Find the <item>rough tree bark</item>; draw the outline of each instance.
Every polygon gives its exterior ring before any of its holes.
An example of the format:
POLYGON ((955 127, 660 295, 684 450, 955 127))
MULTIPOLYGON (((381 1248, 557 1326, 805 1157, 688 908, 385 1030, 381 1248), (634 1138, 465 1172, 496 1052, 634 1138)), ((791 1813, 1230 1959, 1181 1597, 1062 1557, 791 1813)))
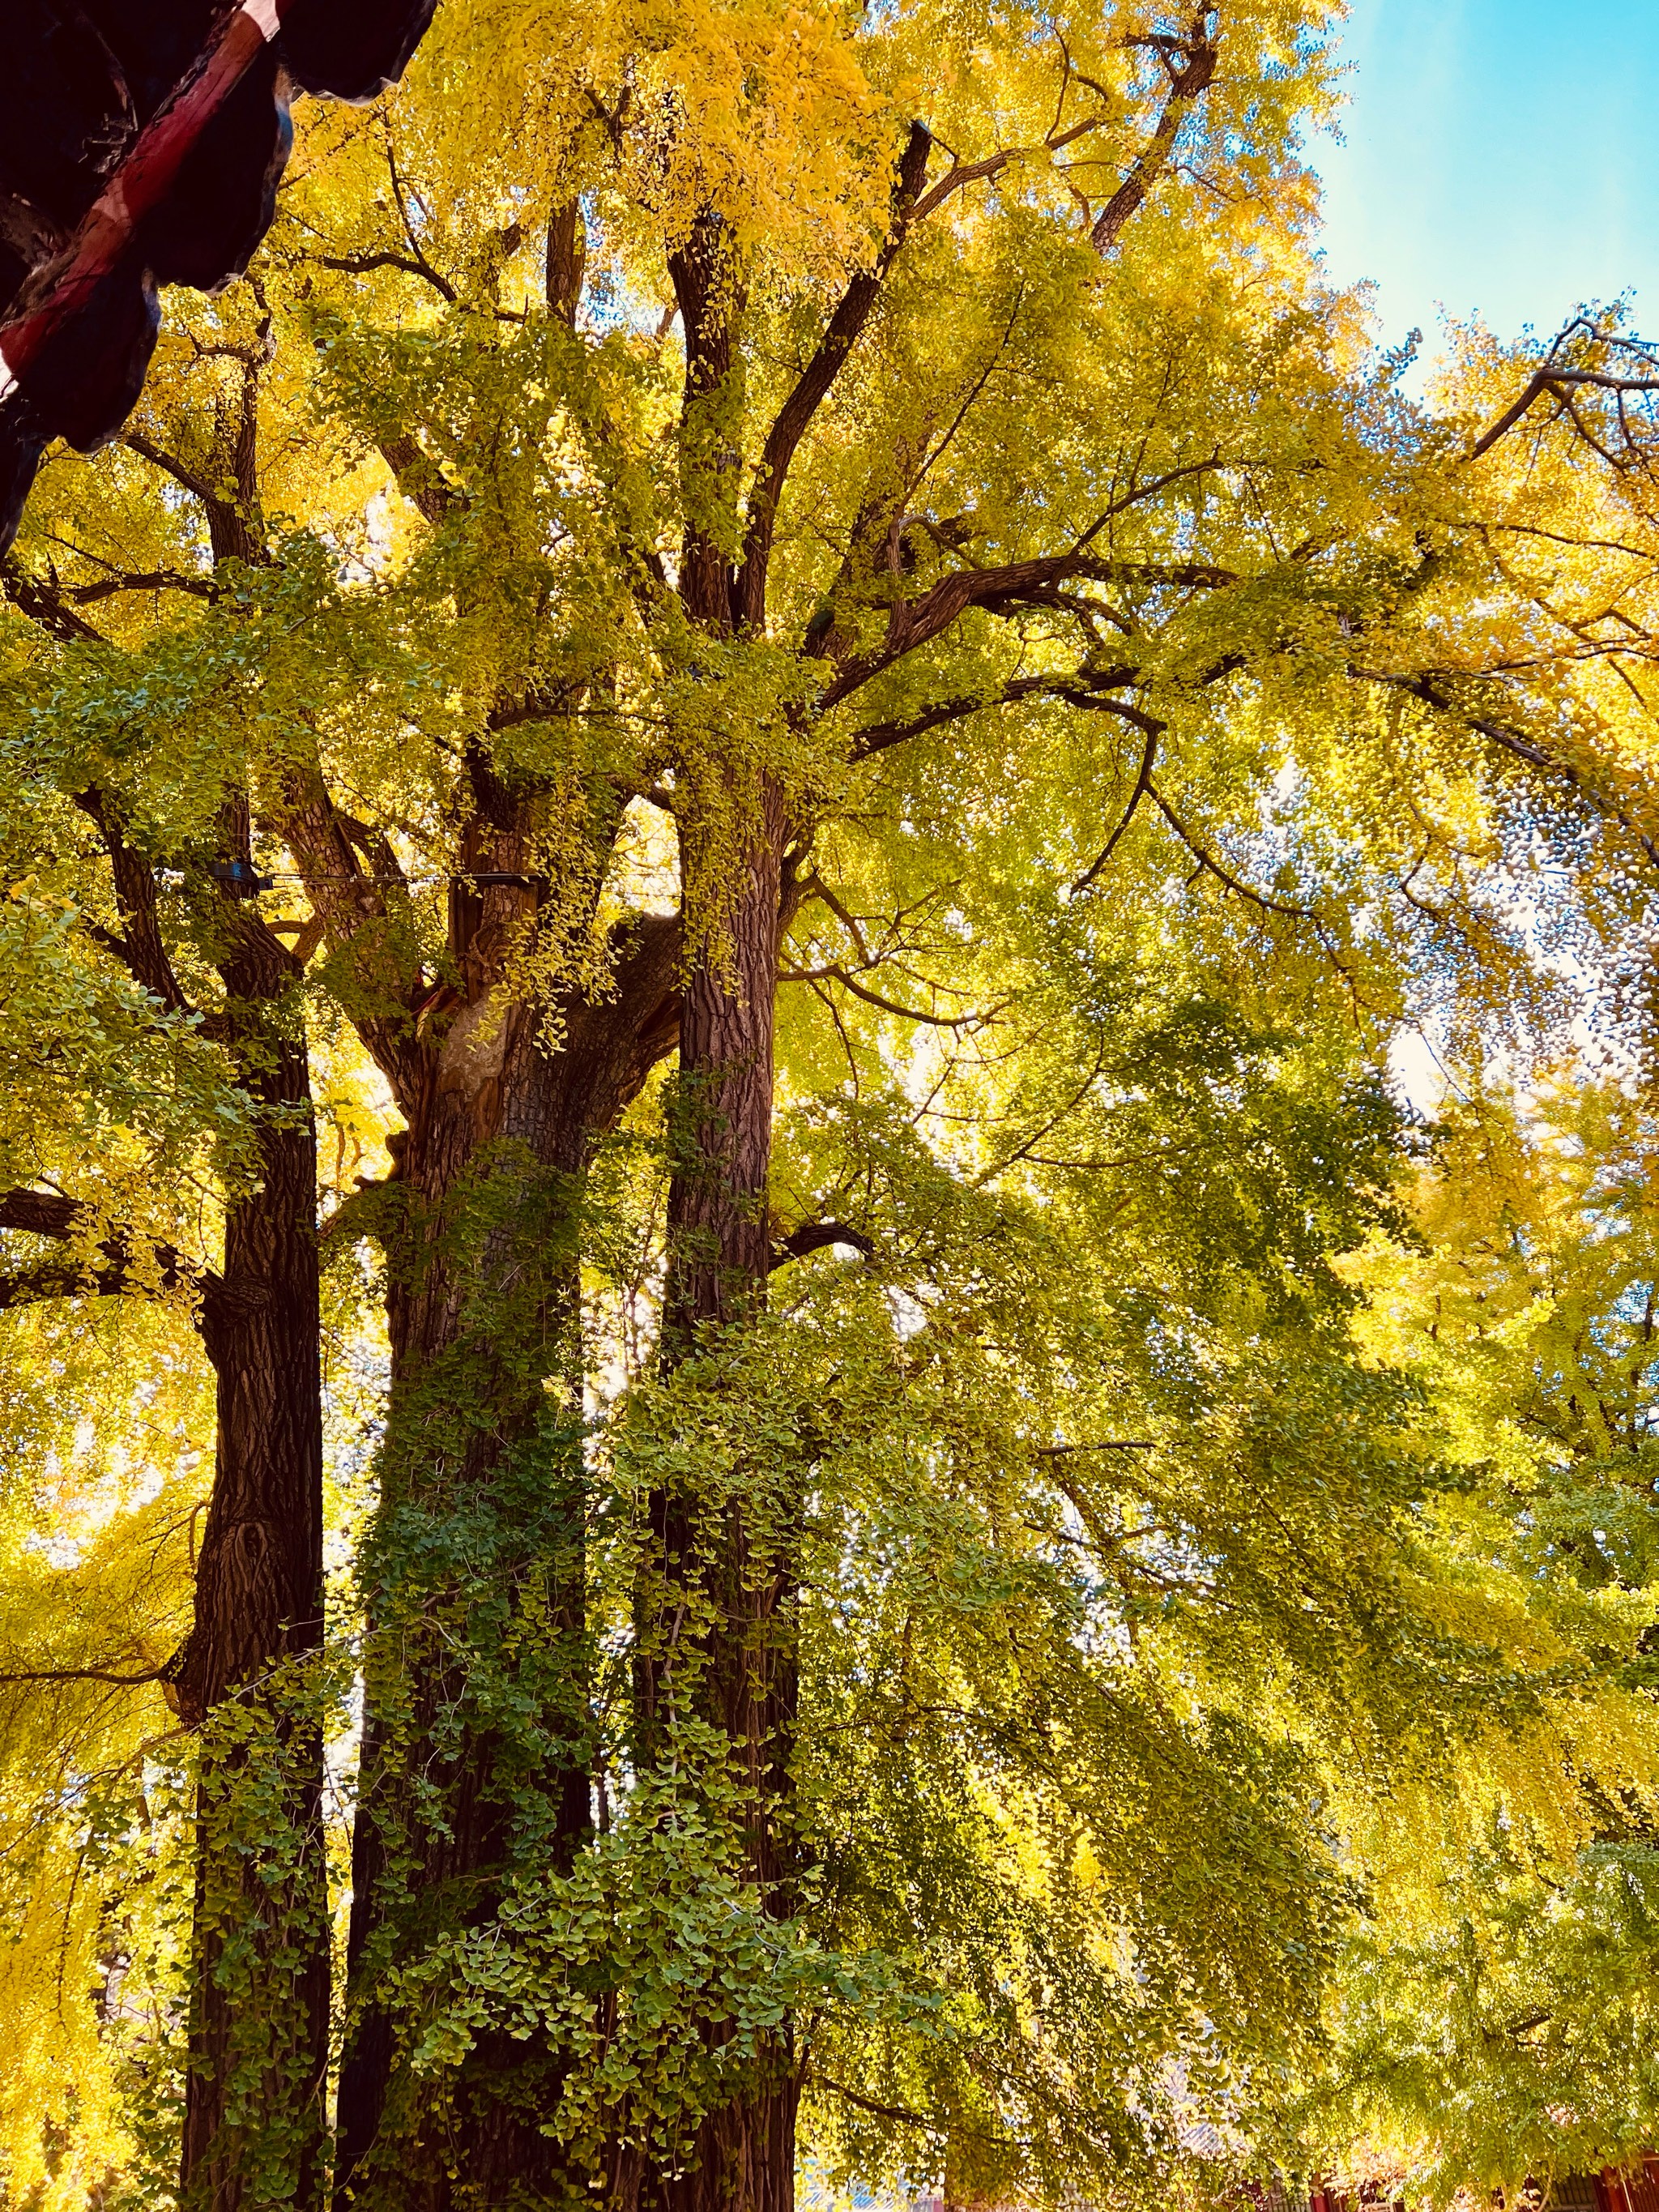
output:
MULTIPOLYGON (((251 817, 246 793, 231 786, 221 808, 219 864, 210 874, 187 859, 198 933, 222 986, 223 1006, 207 1018, 253 1109, 252 1182, 227 1204, 223 1271, 202 1277, 200 1328, 217 1382, 215 1475, 198 1564, 192 1630, 167 1672, 181 1719, 204 1730, 198 1778, 194 1914, 179 2199, 189 2212, 232 2212, 277 2203, 312 2212, 325 2195, 330 1940, 322 1822, 322 1719, 312 1661, 324 1638, 321 1419, 315 1139, 299 986, 302 967, 252 905, 251 817)), ((264 331, 240 356, 240 391, 218 405, 210 465, 200 474, 140 439, 133 445, 201 503, 215 565, 267 560, 258 522, 257 404, 264 331)), ((76 794, 106 848, 121 930, 99 939, 169 1012, 190 1011, 161 927, 153 854, 137 848, 111 795, 94 787, 76 794)), ((58 635, 102 642, 46 586, 33 612, 58 635)))
MULTIPOLYGON (((679 1121, 668 1209, 669 1274, 662 1355, 666 1370, 719 1350, 760 1312, 773 1254, 767 1203, 773 1117, 774 1033, 780 942, 792 901, 786 866, 787 816, 781 792, 763 786, 744 878, 712 924, 692 963, 681 1008, 679 1121)), ((652 1497, 650 1581, 640 1597, 635 1754, 645 1763, 671 1754, 671 1728, 681 1705, 720 1731, 740 1803, 746 1875, 766 1909, 785 1917, 792 1911, 798 1849, 787 1820, 788 1758, 797 1715, 798 1670, 793 1612, 797 1587, 793 1561, 737 1497, 714 1514, 699 1499, 663 1490, 652 1497), (675 1609, 694 1590, 706 1628, 689 1648, 659 1633, 665 1608, 675 1609)), ((784 2027, 740 2094, 702 2117, 686 2158, 670 2166, 621 2148, 613 2164, 612 2197, 630 2212, 793 2212, 795 2124, 800 2083, 791 2028, 784 2027)), ((730 2030, 712 2018, 702 2031, 712 2045, 726 2040, 730 2030)))
MULTIPOLYGON (((223 1007, 206 1018, 253 1109, 252 1179, 227 1205, 222 1271, 193 1269, 173 1246, 154 1246, 142 1268, 136 1231, 119 1229, 100 1243, 98 1266, 51 1264, 4 1279, 0 1304, 41 1297, 116 1295, 192 1281, 199 1295, 198 1323, 216 1379, 215 1472, 196 1580, 191 1630, 161 1678, 182 1721, 204 1733, 199 1766, 180 2203, 220 2212, 279 2203, 314 2209, 325 2190, 330 1938, 322 1827, 322 1729, 306 1665, 323 1640, 322 1485, 315 1152, 306 1040, 296 1003, 299 963, 229 884, 202 880, 196 894, 198 925, 224 988, 223 1007)), ((110 795, 94 787, 76 794, 106 850, 122 929, 99 940, 169 1012, 190 1012, 160 926, 152 860, 133 846, 110 795)), ((58 1194, 14 1191, 0 1201, 0 1226, 70 1242, 83 1210, 58 1194)), ((249 873, 246 801, 234 797, 223 811, 226 855, 249 873)))
POLYGON ((258 1105, 256 1186, 227 1209, 223 1275, 204 1297, 202 1328, 216 1379, 216 1467, 198 1567, 194 1626, 171 1671, 181 1718, 221 1729, 233 1703, 251 1725, 247 1741, 210 1739, 198 1790, 195 1939, 180 2195, 185 2206, 233 2212, 251 2203, 318 2205, 325 2188, 329 1991, 328 1913, 322 1815, 322 1720, 302 1663, 319 1650, 323 1635, 323 1501, 315 1153, 306 1041, 293 1005, 298 964, 261 922, 224 902, 225 1039, 239 1078, 258 1105), (264 1836, 274 1796, 289 1817, 264 1836))
MULTIPOLYGON (((773 1121, 773 1045, 780 945, 795 901, 789 845, 805 841, 777 785, 763 778, 753 801, 750 843, 742 878, 698 924, 680 1024, 681 1128, 669 1210, 669 1285, 663 1334, 667 1367, 718 1349, 760 1312, 773 1249, 765 1205, 773 1121)), ((788 1537, 765 1529, 737 1495, 714 1524, 696 1499, 664 1492, 651 1502, 655 1589, 641 1591, 636 1693, 640 1759, 663 1743, 678 1697, 722 1732, 742 1803, 748 1871, 765 1909, 782 1917, 793 1911, 799 1846, 788 1820, 789 1772, 798 1715, 799 1672, 792 1616, 799 1577, 788 1537), (690 1664, 673 1658, 655 1625, 695 1588, 708 1626, 690 1664)), ((980 168, 959 163, 928 191, 931 137, 915 123, 896 162, 889 233, 870 266, 854 273, 764 436, 741 512, 735 432, 710 435, 732 394, 743 284, 735 234, 716 210, 706 206, 668 261, 684 337, 686 364, 681 417, 684 514, 678 590, 687 617, 719 638, 767 634, 771 552, 779 508, 797 451, 855 345, 908 235, 980 168)), ((690 2159, 669 2169, 618 2151, 612 2193, 626 2212, 793 2212, 795 2119, 803 2067, 788 2025, 744 2092, 703 2118, 690 2159)), ((872 650, 840 629, 833 602, 840 590, 857 591, 884 562, 898 586, 903 502, 888 486, 862 512, 836 586, 799 650, 831 667, 818 708, 837 706, 873 676, 939 635, 972 603, 1005 612, 1071 572, 1084 548, 1017 568, 963 571, 910 599, 890 592, 885 641, 872 650)), ((1169 91, 1148 145, 1090 232, 1096 252, 1107 255, 1170 158, 1184 117, 1207 90, 1217 66, 1213 7, 1196 0, 1182 35, 1158 48, 1169 91)), ((703 883, 696 821, 680 820, 684 883, 703 883)), ((851 751, 856 760, 915 733, 904 726, 872 728, 851 751)), ((915 721, 919 732, 973 710, 964 700, 915 721)), ((1054 149, 1091 125, 1059 129, 1054 149)))
MULTIPOLYGON (((568 1865, 592 1817, 586 1756, 580 1415, 556 1411, 544 1385, 567 1372, 578 1314, 579 1186, 592 1151, 672 1042, 678 927, 664 917, 639 917, 620 946, 614 1000, 597 1007, 574 995, 560 1010, 562 1049, 550 1051, 540 1014, 512 994, 509 965, 544 891, 535 873, 545 792, 501 783, 480 750, 471 761, 471 805, 450 915, 450 952, 459 985, 429 1010, 419 1039, 386 1055, 409 1124, 398 1146, 397 1213, 389 1226, 392 1399, 371 1586, 379 1638, 407 1632, 411 1562, 398 1548, 411 1511, 432 1531, 487 1499, 494 1565, 512 1592, 501 1619, 501 1649, 526 1604, 536 1613, 528 1737, 510 1741, 469 1700, 469 1685, 453 1660, 411 1638, 396 1656, 367 1722, 354 1850, 349 1972, 354 2011, 340 2079, 337 2202, 432 2209, 531 2200, 556 2188, 557 2153, 538 2126, 556 2084, 556 2062, 532 2041, 482 2037, 433 2112, 395 2046, 392 2021, 374 1991, 385 1960, 416 1954, 439 1929, 487 1921, 514 1867, 568 1865), (440 1754, 447 1715, 463 1722, 440 1754)), ((326 841, 298 822, 290 831, 326 897, 326 841)), ((426 1584, 422 1601, 442 1603, 442 1588, 426 1584)))

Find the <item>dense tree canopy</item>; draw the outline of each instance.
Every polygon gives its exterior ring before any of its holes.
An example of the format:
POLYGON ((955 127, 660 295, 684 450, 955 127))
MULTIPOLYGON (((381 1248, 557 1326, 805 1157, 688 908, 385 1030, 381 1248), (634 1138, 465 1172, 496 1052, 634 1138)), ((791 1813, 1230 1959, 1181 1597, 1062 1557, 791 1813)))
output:
POLYGON ((1467 331, 1427 403, 1366 343, 1364 301, 1324 287, 1301 137, 1330 101, 1323 11, 1291 3, 1032 10, 448 7, 395 95, 307 116, 270 238, 246 281, 174 316, 128 434, 100 457, 51 456, 4 578, 0 806, 7 869, 3 1717, 7 2187, 21 2198, 213 2205, 789 2207, 798 2162, 975 2204, 1223 2197, 1271 2167, 1395 2176, 1437 2196, 1619 2160, 1652 2141, 1646 1990, 1654 1794, 1649 918, 1659 831, 1649 762, 1655 538, 1642 349, 1589 315, 1539 358, 1467 331), (1413 1038, 1451 1074, 1433 1114, 1397 1078, 1413 1038))

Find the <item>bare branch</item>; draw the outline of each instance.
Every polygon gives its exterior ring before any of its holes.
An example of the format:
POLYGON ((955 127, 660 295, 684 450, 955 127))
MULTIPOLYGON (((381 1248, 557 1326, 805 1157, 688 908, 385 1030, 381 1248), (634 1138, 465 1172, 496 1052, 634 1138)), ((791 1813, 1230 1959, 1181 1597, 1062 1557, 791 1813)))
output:
POLYGON ((973 183, 994 178, 1008 164, 1019 157, 1022 149, 1003 149, 973 163, 954 162, 950 171, 915 204, 911 219, 916 223, 926 220, 949 198, 973 183))
POLYGON ((868 726, 857 734, 849 750, 849 758, 857 762, 990 708, 1007 702, 1006 691, 992 696, 966 696, 942 702, 903 722, 889 721, 868 726))
POLYGON ((1632 395, 1650 398, 1659 394, 1659 349, 1580 313, 1570 319, 1552 342, 1543 359, 1514 402, 1474 443, 1468 457, 1471 461, 1482 456, 1520 422, 1540 397, 1553 396, 1579 434, 1618 470, 1642 456, 1626 411, 1626 401, 1632 395), (1624 456, 1610 455, 1587 428, 1571 399, 1573 390, 1608 392, 1616 400, 1624 456), (1574 366, 1562 357, 1570 347, 1579 350, 1581 362, 1585 353, 1624 367, 1574 366))
POLYGON ((143 434, 130 431, 121 441, 125 446, 171 477, 205 506, 217 503, 217 495, 213 488, 204 478, 160 447, 143 434))

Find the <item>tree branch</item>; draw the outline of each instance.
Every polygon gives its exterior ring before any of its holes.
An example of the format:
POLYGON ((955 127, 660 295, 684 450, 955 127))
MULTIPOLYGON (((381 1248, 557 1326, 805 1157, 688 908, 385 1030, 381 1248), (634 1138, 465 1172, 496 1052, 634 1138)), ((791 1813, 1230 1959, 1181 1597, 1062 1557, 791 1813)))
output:
POLYGON ((1073 883, 1069 890, 1073 897, 1078 896, 1095 882, 1109 862, 1114 850, 1130 825, 1142 798, 1149 793, 1159 738, 1165 725, 1149 721, 1143 756, 1136 781, 1124 811, 1100 854, 1088 869, 1073 883))
POLYGON ((136 980, 171 1012, 185 1013, 191 1010, 173 969, 162 938, 158 917, 155 879, 149 861, 127 844, 118 817, 103 792, 91 787, 76 794, 74 803, 94 824, 110 861, 117 907, 124 931, 118 938, 103 930, 97 933, 100 940, 121 960, 136 980))
POLYGON ((127 447, 166 473, 205 506, 217 503, 217 495, 205 479, 170 455, 142 434, 129 431, 121 441, 127 447))
MULTIPOLYGON (((87 1297, 124 1296, 147 1286, 137 1285, 123 1239, 111 1238, 98 1248, 110 1263, 100 1269, 76 1267, 65 1262, 47 1262, 36 1268, 0 1276, 0 1310, 9 1310, 28 1304, 87 1297)), ((152 1254, 157 1263, 156 1281, 161 1289, 177 1289, 192 1275, 173 1247, 158 1244, 152 1254)))
POLYGON ((127 1686, 142 1686, 167 1680, 170 1662, 137 1674, 123 1674, 99 1668, 31 1669, 0 1672, 0 1686, 87 1681, 127 1686))
POLYGON ((343 950, 356 947, 353 962, 361 1003, 353 1015, 353 1026, 390 1085, 400 1111, 411 1119, 424 1099, 429 1054, 416 1033, 415 1012, 425 988, 422 970, 389 975, 383 925, 388 917, 387 887, 394 897, 407 889, 389 838, 338 812, 316 757, 292 769, 280 793, 273 823, 294 855, 308 900, 331 944, 343 950), (358 860, 359 848, 369 860, 373 872, 367 872, 358 860), (373 932, 373 945, 364 945, 365 932, 373 932))
POLYGON ((1032 1447, 1033 1455, 1042 1458, 1055 1458, 1093 1452, 1152 1450, 1158 1448, 1156 1440, 1109 1440, 1085 1444, 1061 1444, 1032 1447))
POLYGON ((580 203, 573 199, 562 202, 551 211, 546 236, 544 264, 544 295, 550 313, 574 332, 580 312, 586 259, 586 234, 580 203))
POLYGON ((811 357, 779 412, 766 439, 748 503, 748 520, 734 597, 738 623, 757 631, 763 621, 768 568, 778 507, 793 454, 866 324, 888 272, 906 237, 923 180, 933 142, 923 125, 914 122, 899 163, 889 231, 872 266, 852 277, 811 357))
POLYGON ((1212 471, 1219 462, 1212 456, 1165 472, 1112 501, 1067 550, 988 568, 963 568, 945 577, 912 600, 897 600, 890 606, 886 636, 879 650, 847 660, 819 702, 823 710, 837 703, 908 653, 938 635, 971 606, 999 611, 1012 605, 1030 604, 1032 595, 1076 576, 1099 581, 1159 582, 1188 587, 1221 587, 1237 580, 1234 573, 1206 564, 1123 563, 1097 559, 1087 549, 1114 519, 1181 480, 1212 471))
POLYGON ((1350 674, 1403 691, 1438 711, 1456 716, 1466 726, 1526 763, 1559 779, 1579 793, 1600 813, 1616 823, 1638 842, 1648 860, 1659 869, 1659 844, 1615 801, 1591 786, 1574 767, 1547 752, 1524 734, 1487 716, 1465 712, 1426 678, 1406 678, 1351 665, 1350 674))
POLYGON ((858 2108, 888 2119, 919 2127, 937 2135, 953 2134, 969 2140, 1006 2145, 1009 2137, 964 2126, 958 2119, 933 2120, 914 2111, 883 2104, 815 2070, 812 2077, 821 2087, 858 2108))
POLYGON ((1034 677, 1012 679, 999 692, 987 696, 959 697, 925 710, 908 722, 872 724, 856 733, 848 757, 855 763, 974 713, 1041 696, 1059 698, 1086 708, 1115 713, 1144 728, 1151 719, 1139 710, 1103 695, 1140 681, 1139 669, 1121 665, 1095 672, 1081 671, 1065 677, 1034 677))
MULTIPOLYGON (((1621 395, 1631 392, 1659 394, 1659 378, 1621 377, 1601 372, 1563 369, 1547 366, 1535 372, 1518 398, 1474 444, 1468 457, 1472 460, 1480 458, 1518 423, 1540 396, 1549 393, 1565 401, 1571 387, 1588 387, 1609 391, 1621 395)), ((1574 414, 1575 423, 1583 435, 1589 437, 1574 414)), ((1611 460, 1613 457, 1597 444, 1597 449, 1611 460)))
POLYGON ((311 255, 305 257, 326 268, 348 273, 364 274, 381 269, 393 269, 415 276, 431 285, 451 307, 458 303, 459 295, 454 287, 422 256, 418 258, 388 250, 382 250, 351 256, 311 255))
POLYGON ((226 499, 212 480, 182 463, 141 433, 127 432, 120 442, 175 481, 201 503, 207 522, 216 566, 227 557, 236 557, 250 566, 265 565, 270 557, 252 526, 255 495, 254 444, 257 433, 257 367, 251 365, 245 369, 239 422, 220 459, 239 489, 236 499, 226 499))
POLYGON ((160 569, 143 573, 119 572, 91 584, 64 588, 64 597, 81 606, 123 592, 176 591, 209 600, 219 599, 223 587, 210 576, 188 576, 175 571, 160 569))
POLYGON ((450 515, 466 508, 466 496, 446 480, 437 462, 426 453, 414 436, 407 432, 380 441, 378 448, 400 491, 434 529, 450 515))
POLYGON ((1182 121, 1212 82, 1218 58, 1218 40, 1210 23, 1217 10, 1209 4, 1195 6, 1182 40, 1155 40, 1144 42, 1157 46, 1170 78, 1170 90, 1151 138, 1097 219, 1091 234, 1091 244, 1103 257, 1109 251, 1128 221, 1143 203, 1152 183, 1166 164, 1182 121), (1179 70, 1170 61, 1171 47, 1182 57, 1179 70))
POLYGON ((877 1248, 873 1241, 864 1232, 839 1221, 800 1225, 773 1246, 769 1271, 772 1272, 820 1249, 843 1244, 859 1252, 866 1262, 875 1259, 877 1248))
MULTIPOLYGON (((0 1310, 62 1297, 122 1295, 134 1289, 131 1237, 121 1231, 101 1241, 96 1249, 105 1265, 97 1268, 53 1261, 0 1278, 0 1310)), ((18 1188, 0 1195, 0 1228, 61 1243, 70 1242, 77 1225, 89 1218, 87 1207, 62 1194, 18 1188)), ((171 1290, 192 1281, 201 1288, 204 1303, 222 1295, 224 1285, 217 1274, 189 1263, 171 1244, 157 1243, 149 1248, 159 1287, 171 1290)))
POLYGON ((943 1017, 892 1002, 858 981, 842 964, 833 964, 809 969, 780 969, 778 981, 815 983, 826 980, 837 981, 860 1000, 876 1008, 908 1020, 955 1030, 982 1025, 993 1017, 988 1014, 971 1014, 960 1017, 943 1017))
POLYGON ((1208 872, 1231 891, 1261 908, 1286 918, 1307 921, 1320 927, 1320 918, 1312 909, 1277 900, 1235 877, 1197 841, 1155 787, 1149 781, 1146 792, 1182 842, 1198 861, 1200 872, 1208 872))
POLYGON ((53 570, 48 581, 32 576, 11 554, 0 562, 0 581, 3 582, 5 595, 20 611, 63 643, 107 643, 107 640, 76 611, 53 570))
POLYGON ((849 760, 859 761, 990 708, 1008 702, 1006 691, 988 697, 975 696, 961 696, 931 708, 904 723, 890 721, 869 726, 857 733, 849 751, 849 760))
POLYGON ((0 1229, 12 1230, 44 1237, 63 1240, 68 1238, 81 1212, 78 1203, 64 1194, 18 1188, 0 1195, 0 1229))

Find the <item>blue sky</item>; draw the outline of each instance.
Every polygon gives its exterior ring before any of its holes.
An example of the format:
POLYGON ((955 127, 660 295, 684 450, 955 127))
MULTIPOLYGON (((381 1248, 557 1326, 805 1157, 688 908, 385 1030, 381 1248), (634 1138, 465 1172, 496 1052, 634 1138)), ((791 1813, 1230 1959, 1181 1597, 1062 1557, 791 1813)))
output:
POLYGON ((1420 325, 1433 354, 1441 304, 1457 318, 1478 310, 1499 335, 1514 337, 1526 323, 1552 331, 1579 301, 1636 287, 1636 326, 1659 337, 1659 0, 1354 0, 1342 52, 1351 68, 1342 146, 1318 140, 1308 153, 1326 182, 1326 262, 1334 280, 1377 279, 1381 336, 1390 343, 1420 325))

